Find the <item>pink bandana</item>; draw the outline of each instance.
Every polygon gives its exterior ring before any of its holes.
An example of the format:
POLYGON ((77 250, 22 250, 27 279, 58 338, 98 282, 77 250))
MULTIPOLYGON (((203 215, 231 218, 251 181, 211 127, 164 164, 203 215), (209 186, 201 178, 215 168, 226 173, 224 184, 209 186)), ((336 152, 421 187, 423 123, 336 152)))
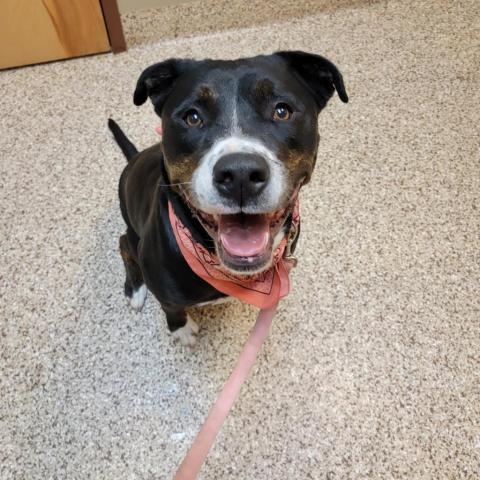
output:
MULTIPOLYGON (((289 271, 293 264, 292 257, 284 255, 290 247, 287 237, 283 238, 273 255, 273 260, 271 268, 261 273, 245 276, 238 276, 225 269, 221 264, 217 256, 195 241, 190 232, 181 222, 175 214, 170 201, 168 205, 170 222, 178 245, 185 259, 193 271, 200 277, 219 291, 227 295, 235 297, 258 308, 265 309, 277 304, 279 300, 288 294, 290 288, 289 271)), ((292 214, 292 231, 297 231, 299 223, 299 205, 297 197, 292 214)))

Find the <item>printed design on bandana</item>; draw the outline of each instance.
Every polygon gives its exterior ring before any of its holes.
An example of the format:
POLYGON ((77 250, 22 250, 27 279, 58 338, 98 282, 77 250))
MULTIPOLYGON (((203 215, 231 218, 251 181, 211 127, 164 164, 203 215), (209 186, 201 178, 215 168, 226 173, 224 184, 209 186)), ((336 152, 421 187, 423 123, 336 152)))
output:
MULTIPOLYGON (((224 268, 215 253, 210 252, 200 244, 196 242, 191 233, 182 223, 175 214, 170 201, 168 205, 170 222, 178 245, 185 259, 193 271, 204 280, 218 290, 228 295, 233 296, 245 302, 260 308, 268 308, 289 293, 289 281, 288 272, 290 264, 283 257, 287 243, 287 237, 283 238, 273 255, 272 266, 266 271, 246 276, 235 275, 224 268)), ((292 223, 296 228, 299 223, 299 207, 297 199, 292 212, 292 223)))

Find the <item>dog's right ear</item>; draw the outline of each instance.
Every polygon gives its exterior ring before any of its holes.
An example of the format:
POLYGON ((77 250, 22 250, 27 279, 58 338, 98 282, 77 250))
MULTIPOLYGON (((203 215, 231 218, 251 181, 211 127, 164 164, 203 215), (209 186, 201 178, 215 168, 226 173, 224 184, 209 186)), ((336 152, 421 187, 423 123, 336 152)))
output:
POLYGON ((193 68, 197 62, 193 60, 174 59, 171 59, 152 65, 144 70, 138 79, 133 99, 135 105, 140 106, 150 97, 155 109, 156 113, 160 116, 165 101, 170 93, 177 78, 183 73, 189 69, 193 68))

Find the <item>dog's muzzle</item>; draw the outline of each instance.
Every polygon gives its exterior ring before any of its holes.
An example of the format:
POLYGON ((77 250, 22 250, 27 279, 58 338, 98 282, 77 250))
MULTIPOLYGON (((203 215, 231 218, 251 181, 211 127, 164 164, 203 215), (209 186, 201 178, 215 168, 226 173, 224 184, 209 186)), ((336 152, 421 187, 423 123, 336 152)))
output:
POLYGON ((279 235, 288 215, 289 206, 293 204, 294 198, 289 199, 287 188, 287 173, 283 164, 272 151, 256 139, 230 137, 218 141, 202 158, 192 177, 192 185, 191 189, 193 202, 189 200, 187 192, 186 200, 191 206, 206 230, 214 240, 217 253, 223 265, 235 272, 249 273, 263 271, 271 264, 273 252, 278 243, 279 235))

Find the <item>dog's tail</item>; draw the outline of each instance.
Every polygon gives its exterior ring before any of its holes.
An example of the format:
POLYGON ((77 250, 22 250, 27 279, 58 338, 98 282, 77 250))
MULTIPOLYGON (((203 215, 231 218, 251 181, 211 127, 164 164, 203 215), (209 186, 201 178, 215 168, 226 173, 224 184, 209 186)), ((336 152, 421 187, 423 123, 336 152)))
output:
POLYGON ((136 154, 138 153, 138 151, 134 144, 127 138, 125 134, 119 126, 113 119, 109 118, 108 121, 108 126, 112 133, 117 143, 128 161, 136 154))

